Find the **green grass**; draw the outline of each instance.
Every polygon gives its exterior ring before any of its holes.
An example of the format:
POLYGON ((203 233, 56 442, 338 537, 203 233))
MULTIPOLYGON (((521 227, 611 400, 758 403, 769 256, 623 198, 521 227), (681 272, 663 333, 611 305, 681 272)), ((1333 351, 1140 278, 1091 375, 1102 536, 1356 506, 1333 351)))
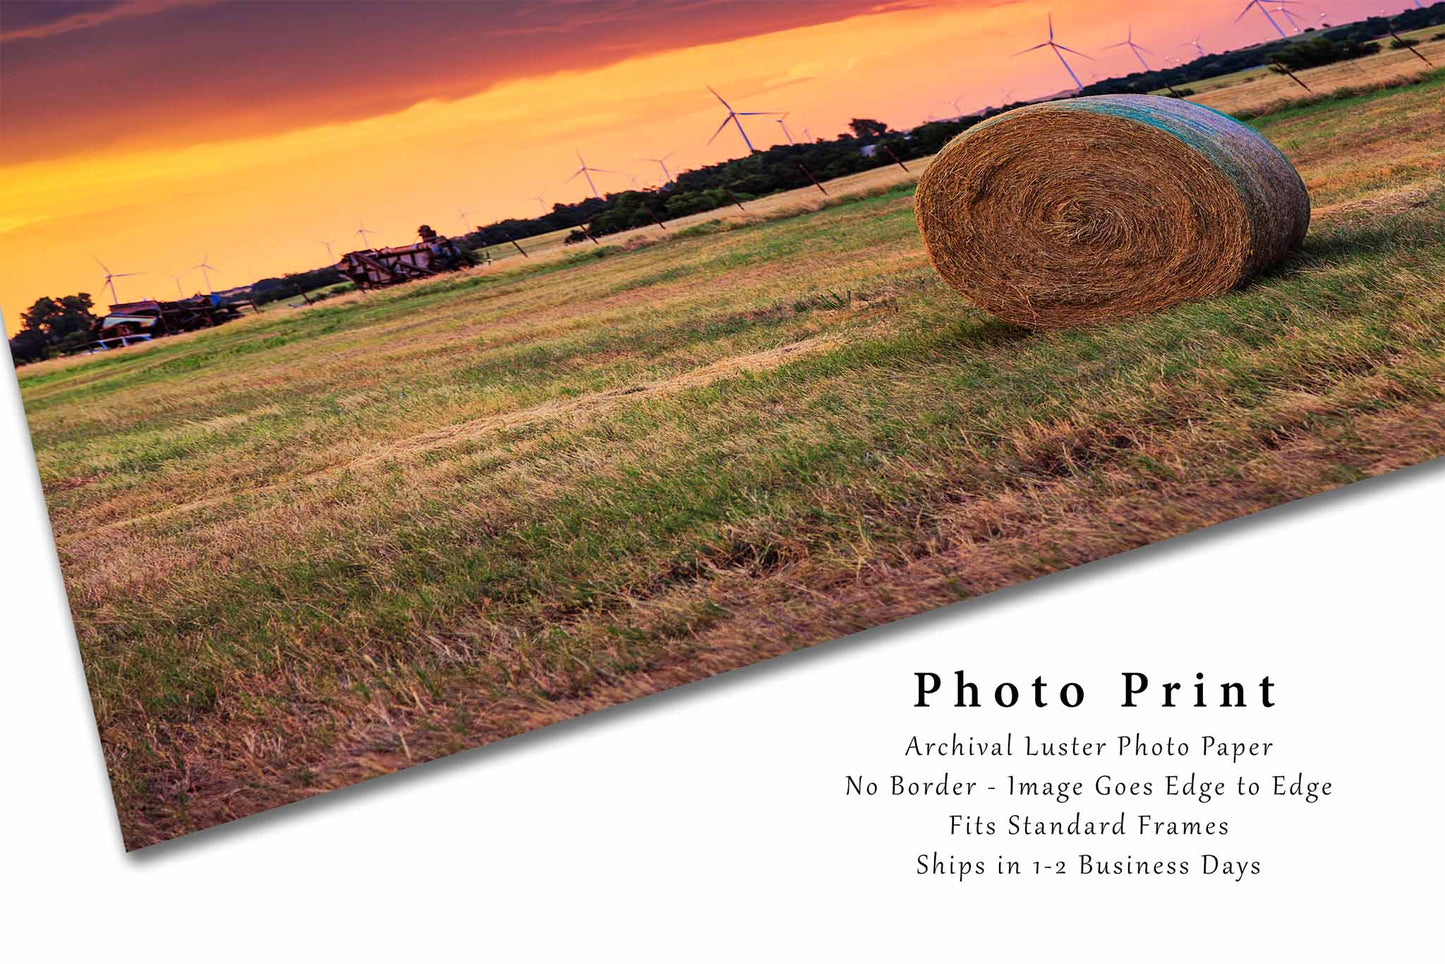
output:
POLYGON ((261 316, 137 351, 21 369, 20 380, 128 843, 141 844, 1205 525, 1439 454, 1445 437, 1445 192, 1440 191, 1439 80, 1352 102, 1326 101, 1258 122, 1300 165, 1321 214, 1304 251, 1279 271, 1223 298, 1100 329, 1034 334, 1006 327, 967 306, 937 280, 920 249, 908 189, 888 191, 793 218, 683 232, 638 250, 604 249, 332 301, 304 312, 261 316))

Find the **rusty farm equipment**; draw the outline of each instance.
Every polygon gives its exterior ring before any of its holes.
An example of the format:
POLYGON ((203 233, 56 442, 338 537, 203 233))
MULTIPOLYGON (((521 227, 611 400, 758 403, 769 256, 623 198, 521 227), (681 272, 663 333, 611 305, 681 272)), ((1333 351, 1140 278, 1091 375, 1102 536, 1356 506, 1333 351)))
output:
POLYGON ((417 229, 421 240, 415 244, 355 251, 345 254, 336 265, 336 269, 362 289, 383 287, 471 267, 480 263, 476 256, 459 245, 454 239, 440 236, 426 224, 417 229))
POLYGON ((249 305, 255 312, 259 310, 244 289, 240 292, 205 295, 200 294, 174 301, 147 300, 111 305, 108 314, 97 321, 92 328, 93 340, 89 347, 91 352, 109 350, 160 337, 219 325, 239 317, 243 306, 249 305))

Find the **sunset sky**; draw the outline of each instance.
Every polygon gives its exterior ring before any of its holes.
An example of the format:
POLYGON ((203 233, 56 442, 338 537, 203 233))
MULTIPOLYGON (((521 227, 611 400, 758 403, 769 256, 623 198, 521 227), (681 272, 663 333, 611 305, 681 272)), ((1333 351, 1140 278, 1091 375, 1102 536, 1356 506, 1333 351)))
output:
MULTIPOLYGON (((743 153, 732 131, 704 145, 724 115, 703 84, 716 86, 740 110, 785 110, 794 135, 834 136, 853 117, 874 117, 900 128, 965 109, 1062 90, 1068 75, 1046 50, 1013 59, 1009 54, 1045 39, 1045 14, 1053 10, 1061 42, 1097 58, 1075 62, 1084 81, 1138 69, 1128 50, 1104 50, 1134 24, 1136 40, 1163 58, 1190 59, 1196 33, 1208 51, 1240 46, 1275 35, 1258 10, 1233 23, 1245 0, 1143 4, 1133 0, 794 0, 782 4, 735 0, 539 0, 501 3, 358 0, 279 3, 211 0, 98 0, 78 3, 2 0, 0 14, 0 306, 10 333, 35 297, 89 291, 104 308, 97 256, 118 272, 145 272, 116 282, 123 300, 176 295, 175 274, 187 295, 203 286, 192 265, 208 255, 217 288, 328 263, 322 239, 340 252, 361 246, 353 233, 363 219, 378 243, 408 243, 420 222, 458 233, 460 207, 474 223, 538 213, 537 193, 551 202, 577 200, 587 192, 581 180, 566 184, 580 149, 590 163, 657 181, 657 168, 638 158, 672 152, 674 172, 743 153)), ((1292 7, 1301 20, 1345 22, 1380 10, 1381 0, 1328 0, 1292 7)), ((760 148, 784 140, 771 118, 752 118, 748 131, 760 148)), ((626 188, 627 176, 597 175, 602 191, 626 188)), ((1391 13, 1408 3, 1384 0, 1391 13)))

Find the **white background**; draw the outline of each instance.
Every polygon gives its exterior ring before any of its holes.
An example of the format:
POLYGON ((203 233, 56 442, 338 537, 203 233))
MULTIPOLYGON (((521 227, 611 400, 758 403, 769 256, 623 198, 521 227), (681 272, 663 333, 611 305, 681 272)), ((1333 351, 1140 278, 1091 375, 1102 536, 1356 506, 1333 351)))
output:
MULTIPOLYGON (((1441 569, 1445 464, 1424 466, 580 720, 124 856, 15 386, 7 370, 0 385, 0 495, 7 509, 0 577, 4 622, 4 918, 0 939, 27 958, 76 953, 113 960, 314 955, 404 959, 433 954, 540 959, 830 955, 835 958, 1006 955, 1006 959, 1341 960, 1435 955, 1440 893, 1441 569), (957 802, 845 798, 844 773, 963 773, 969 761, 903 762, 907 736, 998 735, 1008 729, 1055 737, 1131 732, 1276 740, 1280 763, 1250 768, 1262 774, 1304 769, 1336 783, 1336 796, 1325 804, 1211 805, 1236 828, 1223 843, 1047 845, 1053 851, 1193 855, 1204 850, 1262 860, 1264 873, 1238 884, 1216 878, 989 878, 963 882, 913 873, 921 851, 988 857, 1023 845, 948 837, 946 818, 957 802), (963 669, 978 680, 1082 682, 1089 696, 1080 710, 912 709, 913 672, 963 669), (1117 678, 1126 669, 1163 679, 1274 679, 1278 706, 1271 711, 1117 709, 1117 678)), ((1098 766, 1008 764, 1029 777, 1090 776, 1098 766)), ((1194 817, 1188 807, 1152 802, 1144 811, 1194 817)), ((1149 776, 1169 767, 1132 766, 1149 776)))

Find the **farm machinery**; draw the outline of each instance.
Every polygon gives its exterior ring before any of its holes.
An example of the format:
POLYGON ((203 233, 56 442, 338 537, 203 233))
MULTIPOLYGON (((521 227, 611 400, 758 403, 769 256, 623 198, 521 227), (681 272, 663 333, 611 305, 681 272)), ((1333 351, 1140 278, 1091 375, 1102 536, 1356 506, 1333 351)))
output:
POLYGON ((362 289, 378 288, 458 270, 480 264, 478 258, 451 238, 440 236, 427 224, 418 228, 420 242, 409 245, 354 251, 344 255, 336 265, 336 269, 362 289))
POLYGON ((228 293, 204 295, 200 294, 174 301, 147 300, 111 305, 108 314, 96 322, 92 329, 93 341, 90 346, 91 352, 109 350, 160 337, 219 325, 239 317, 245 304, 259 311, 248 294, 228 293))

